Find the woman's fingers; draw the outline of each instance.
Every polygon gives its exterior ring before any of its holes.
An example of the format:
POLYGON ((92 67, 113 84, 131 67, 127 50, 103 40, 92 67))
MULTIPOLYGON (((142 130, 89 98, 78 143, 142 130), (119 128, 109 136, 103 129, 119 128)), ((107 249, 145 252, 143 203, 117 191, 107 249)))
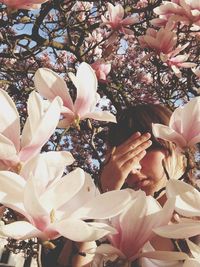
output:
POLYGON ((134 164, 137 168, 140 160, 144 157, 146 153, 146 149, 151 146, 152 143, 150 139, 151 135, 148 133, 141 135, 140 133, 136 133, 130 137, 126 142, 119 146, 114 148, 110 154, 110 158, 104 167, 102 171, 100 181, 101 179, 101 186, 103 191, 118 189, 122 187, 128 175, 134 167, 134 164))
POLYGON ((139 133, 138 132, 139 136, 138 137, 137 133, 136 133, 128 139, 129 141, 130 142, 126 142, 116 148, 115 152, 112 154, 116 156, 116 157, 120 157, 122 156, 131 150, 137 149, 137 147, 138 147, 150 139, 151 137, 150 133, 146 133, 142 135, 139 133))

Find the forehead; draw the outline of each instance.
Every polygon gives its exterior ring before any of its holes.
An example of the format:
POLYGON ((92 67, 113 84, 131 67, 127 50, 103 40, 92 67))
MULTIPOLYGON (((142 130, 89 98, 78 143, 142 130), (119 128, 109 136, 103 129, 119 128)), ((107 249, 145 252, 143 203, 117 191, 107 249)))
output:
POLYGON ((166 155, 166 151, 168 150, 162 149, 152 149, 152 148, 148 150, 144 158, 142 159, 149 160, 147 159, 156 160, 163 159, 163 155, 164 156, 166 155))

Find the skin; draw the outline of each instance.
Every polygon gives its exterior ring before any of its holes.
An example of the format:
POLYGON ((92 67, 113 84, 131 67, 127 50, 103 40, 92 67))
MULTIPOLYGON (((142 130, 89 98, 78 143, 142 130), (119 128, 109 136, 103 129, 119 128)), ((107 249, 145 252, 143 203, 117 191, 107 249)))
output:
POLYGON ((113 190, 121 189, 125 183, 131 188, 136 190, 141 189, 145 191, 147 195, 151 195, 160 189, 164 186, 166 182, 166 178, 162 164, 163 159, 165 158, 167 154, 165 150, 149 149, 147 153, 146 149, 150 147, 152 143, 150 139, 151 135, 148 133, 142 134, 138 132, 135 133, 123 143, 116 148, 113 153, 110 154, 110 157, 107 163, 104 167, 101 176, 101 186, 103 192, 113 190), (140 164, 140 168, 138 168, 138 164, 140 164))

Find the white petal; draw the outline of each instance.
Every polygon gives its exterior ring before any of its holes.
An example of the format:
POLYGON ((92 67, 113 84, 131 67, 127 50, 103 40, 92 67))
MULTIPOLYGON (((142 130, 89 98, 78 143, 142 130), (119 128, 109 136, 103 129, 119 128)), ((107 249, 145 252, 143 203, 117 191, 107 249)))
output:
POLYGON ((107 192, 97 196, 86 203, 78 210, 72 215, 78 218, 91 219, 105 219, 113 217, 117 215, 125 208, 127 204, 130 200, 130 195, 127 191, 123 190, 116 190, 108 192, 107 192))
POLYGON ((54 223, 54 228, 62 235, 65 237, 74 241, 81 242, 94 241, 99 239, 111 232, 115 230, 114 229, 105 224, 101 223, 87 223, 83 221, 74 219, 67 219, 55 224, 54 223))
POLYGON ((84 172, 85 176, 84 184, 83 185, 77 195, 76 193, 66 204, 67 205, 63 205, 60 209, 65 212, 66 215, 75 217, 75 214, 77 214, 77 210, 81 208, 84 204, 90 201, 96 196, 100 194, 100 193, 97 187, 96 187, 92 178, 88 173, 84 172))
POLYGON ((43 234, 36 228, 31 224, 27 222, 23 221, 18 221, 2 226, 0 226, 0 235, 7 237, 13 238, 18 240, 22 240, 31 238, 36 237, 43 237, 43 234))
POLYGON ((195 222, 196 221, 188 223, 183 223, 173 224, 161 227, 152 230, 155 232, 155 233, 161 236, 169 238, 182 239, 187 238, 200 234, 200 223, 199 221, 195 222))
POLYGON ((78 168, 76 169, 60 179, 60 180, 53 184, 41 197, 41 203, 50 211, 53 209, 57 210, 60 207, 69 201, 72 197, 78 193, 84 184, 85 176, 84 172, 82 169, 78 168))
POLYGON ((93 111, 95 112, 91 112, 84 115, 81 119, 90 118, 96 120, 103 121, 107 121, 116 123, 116 117, 111 113, 107 111, 95 111, 97 112, 93 111))
POLYGON ((52 151, 48 152, 45 152, 36 156, 27 162, 23 165, 20 171, 20 175, 27 179, 31 173, 36 177, 38 182, 41 183, 41 187, 44 188, 48 185, 53 181, 58 179, 62 176, 66 166, 72 164, 74 160, 73 156, 69 152, 65 151, 52 151))
POLYGON ((25 128, 27 130, 22 132, 22 141, 23 147, 20 152, 19 154, 20 158, 23 162, 28 160, 39 152, 42 147, 48 140, 53 133, 54 132, 59 120, 61 108, 62 102, 61 104, 61 99, 58 97, 50 104, 48 109, 44 114, 37 122, 37 124, 33 121, 35 120, 34 116, 36 107, 32 105, 28 120, 29 127, 25 128), (31 140, 27 137, 30 135, 31 136, 31 140))
POLYGON ((20 126, 19 115, 14 103, 10 96, 4 91, 5 90, 0 89, 0 133, 2 134, 12 141, 15 146, 17 151, 19 151, 20 145, 20 126))
POLYGON ((63 105, 67 107, 71 110, 73 111, 73 103, 67 87, 66 83, 61 77, 51 70, 46 68, 41 68, 36 71, 34 78, 34 81, 36 89, 40 94, 46 98, 51 101, 57 96, 60 96, 63 101, 63 105))
POLYGON ((74 104, 74 108, 76 113, 81 117, 86 113, 88 113, 93 105, 96 98, 97 84, 97 80, 95 72, 87 63, 83 62, 78 68, 77 73, 76 80, 75 84, 77 88, 77 97, 74 104))
POLYGON ((17 211, 25 216, 27 216, 23 204, 23 195, 24 191, 25 181, 23 178, 16 174, 12 172, 6 171, 1 171, 0 174, 0 186, 1 184, 0 191, 0 203, 4 204, 5 206, 17 211))
POLYGON ((162 251, 153 251, 151 252, 145 252, 140 255, 140 257, 145 257, 153 259, 169 261, 182 260, 189 258, 187 254, 182 252, 162 251))
POLYGON ((167 182, 166 191, 167 195, 170 199, 172 197, 176 197, 176 199, 175 210, 181 215, 190 217, 191 216, 200 216, 200 192, 197 190, 192 186, 182 181, 175 180, 171 180, 167 182))
POLYGON ((113 254, 117 255, 121 258, 126 258, 124 254, 118 249, 109 244, 102 244, 96 248, 95 253, 95 254, 108 255, 113 255, 113 254))
POLYGON ((24 204, 25 208, 30 215, 30 216, 36 220, 38 220, 38 218, 42 218, 49 217, 49 212, 50 214, 51 209, 49 210, 40 199, 39 196, 37 189, 37 187, 34 176, 31 176, 27 181, 26 186, 24 192, 24 204))
POLYGON ((17 155, 17 151, 15 146, 11 140, 1 134, 0 135, 0 159, 3 160, 11 161, 10 164, 11 167, 12 163, 13 160, 13 163, 16 162, 16 165, 19 160, 18 156, 17 155))

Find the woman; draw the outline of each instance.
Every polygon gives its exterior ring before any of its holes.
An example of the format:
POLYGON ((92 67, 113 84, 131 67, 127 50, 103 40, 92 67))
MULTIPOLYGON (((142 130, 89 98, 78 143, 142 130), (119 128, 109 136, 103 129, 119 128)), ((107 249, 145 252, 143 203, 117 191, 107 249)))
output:
POLYGON ((174 144, 163 140, 159 140, 154 137, 152 131, 152 123, 158 123, 168 125, 172 112, 165 107, 158 104, 139 104, 131 107, 124 111, 120 117, 117 124, 112 124, 109 130, 108 139, 108 150, 104 166, 101 173, 100 182, 102 191, 119 189, 123 187, 129 187, 136 190, 141 189, 145 191, 147 195, 152 195, 159 198, 163 205, 163 191, 168 178, 177 179, 183 175, 186 168, 186 159, 184 155, 176 152, 176 148, 174 144))

